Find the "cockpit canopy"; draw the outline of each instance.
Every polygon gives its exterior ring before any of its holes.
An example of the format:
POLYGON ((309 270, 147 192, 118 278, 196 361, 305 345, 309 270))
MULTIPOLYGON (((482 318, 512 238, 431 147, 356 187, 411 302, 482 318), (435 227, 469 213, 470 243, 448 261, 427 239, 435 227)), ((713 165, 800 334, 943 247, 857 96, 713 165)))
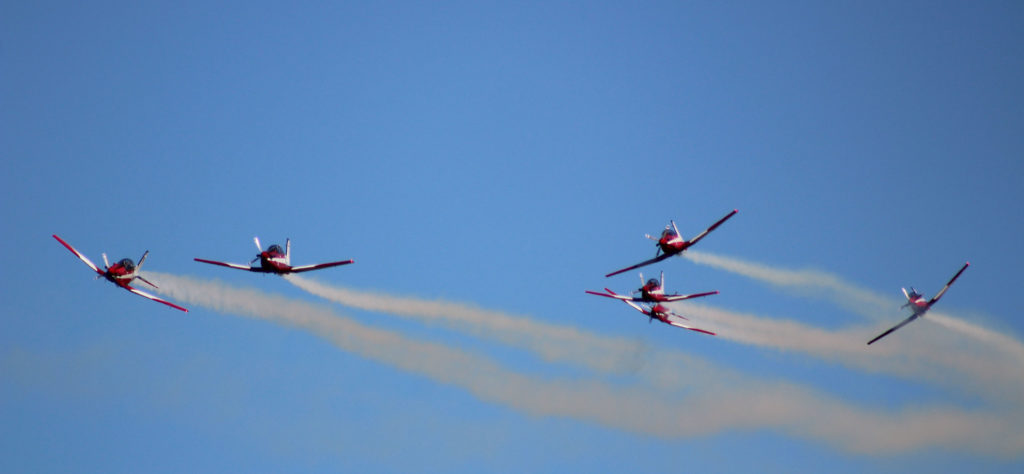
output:
POLYGON ((280 254, 282 255, 285 253, 281 246, 276 244, 272 244, 267 250, 268 253, 276 254, 280 254))
POLYGON ((132 259, 128 258, 124 258, 118 262, 118 266, 119 265, 129 272, 134 271, 135 267, 135 264, 132 259))
POLYGON ((672 238, 677 237, 677 236, 676 232, 672 229, 671 228, 667 228, 661 233, 662 238, 672 238))
POLYGON ((652 279, 654 278, 648 280, 645 286, 650 287, 655 287, 655 288, 660 286, 660 282, 656 279, 652 279))

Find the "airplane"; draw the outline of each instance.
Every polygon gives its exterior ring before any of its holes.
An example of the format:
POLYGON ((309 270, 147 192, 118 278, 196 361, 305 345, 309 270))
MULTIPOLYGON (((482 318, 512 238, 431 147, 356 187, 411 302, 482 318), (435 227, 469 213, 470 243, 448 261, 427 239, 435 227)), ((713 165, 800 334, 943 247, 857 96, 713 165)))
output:
POLYGON ((130 286, 131 280, 138 279, 153 287, 158 288, 153 283, 140 276, 139 272, 148 255, 148 249, 141 257, 137 265, 129 258, 124 258, 111 266, 107 259, 107 255, 103 252, 104 270, 100 270, 96 265, 61 238, 54 234, 53 237, 98 274, 97 279, 102 277, 124 289, 132 293, 169 306, 187 313, 187 309, 130 286))
POLYGON ((632 293, 640 293, 640 297, 633 297, 616 294, 609 289, 605 288, 606 293, 602 293, 588 290, 585 293, 617 299, 624 301, 650 303, 671 302, 718 294, 718 290, 709 292, 685 295, 673 294, 668 296, 664 292, 664 274, 662 271, 659 279, 650 279, 645 282, 642 272, 640 278, 643 285, 632 293))
POLYGON ((700 240, 727 220, 739 211, 734 209, 734 210, 707 229, 689 241, 682 239, 674 221, 670 221, 670 225, 663 230, 661 236, 657 239, 648 234, 645 237, 656 242, 658 250, 655 258, 640 263, 605 275, 609 277, 628 271, 664 260, 672 256, 680 254, 700 240))
POLYGON ((260 252, 248 265, 230 263, 194 258, 195 261, 259 273, 270 273, 281 275, 303 272, 354 263, 354 260, 349 260, 309 265, 295 266, 290 266, 290 239, 286 239, 286 245, 283 250, 278 244, 271 245, 267 250, 263 251, 258 237, 254 237, 254 241, 260 252), (252 266, 257 260, 261 261, 259 266, 252 266))
MULTIPOLYGON (((599 293, 587 291, 587 293, 618 299, 624 302, 635 309, 648 316, 650 322, 656 319, 669 325, 707 334, 715 336, 714 332, 694 327, 679 320, 689 320, 683 316, 675 313, 660 302, 654 303, 647 307, 636 303, 633 298, 622 295, 619 295, 607 289, 608 294, 599 293)), ((690 297, 706 296, 707 294, 699 295, 687 295, 690 297)))
POLYGON ((903 321, 866 343, 869 345, 875 342, 925 314, 943 295, 954 282, 966 269, 971 264, 967 261, 964 265, 951 279, 931 300, 926 301, 923 296, 912 287, 910 293, 905 288, 901 288, 908 301, 902 308, 910 307, 914 313, 903 321))

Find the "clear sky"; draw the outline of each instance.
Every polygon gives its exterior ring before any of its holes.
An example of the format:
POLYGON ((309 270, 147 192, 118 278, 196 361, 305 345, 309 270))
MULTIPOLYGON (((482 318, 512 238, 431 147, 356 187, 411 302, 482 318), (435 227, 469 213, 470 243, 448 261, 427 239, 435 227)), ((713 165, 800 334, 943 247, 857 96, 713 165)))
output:
POLYGON ((1020 471, 1024 466, 1024 389, 1020 235, 1024 232, 1024 6, 1017 2, 310 2, 299 5, 270 2, 38 2, 6 2, 0 9, 0 152, 5 166, 0 207, 8 259, 0 301, 0 470, 11 472, 587 471, 1020 471), (628 292, 640 285, 634 271, 608 279, 602 275, 655 255, 648 239, 672 219, 690 237, 734 209, 741 211, 697 246, 694 259, 674 259, 643 269, 648 277, 664 270, 669 292, 721 291, 681 311, 718 338, 651 323, 625 305, 584 294, 586 289, 628 292), (254 234, 266 245, 292 239, 293 264, 355 258, 356 264, 308 274, 307 280, 373 297, 384 309, 322 299, 285 280, 192 262, 194 257, 246 263, 255 253, 254 234), (101 281, 49 236, 55 232, 92 259, 149 256, 144 269, 187 314, 138 298, 101 281), (912 285, 931 296, 968 259, 972 264, 930 315, 869 347, 864 342, 905 317, 899 287, 912 285), (421 313, 438 300, 476 315, 476 321, 431 321, 421 313), (575 330, 583 356, 551 357, 549 335, 575 330), (202 297, 245 295, 253 310, 202 302, 202 297), (817 272, 788 286, 770 280, 782 271, 817 272), (753 279, 740 263, 768 270, 753 279))

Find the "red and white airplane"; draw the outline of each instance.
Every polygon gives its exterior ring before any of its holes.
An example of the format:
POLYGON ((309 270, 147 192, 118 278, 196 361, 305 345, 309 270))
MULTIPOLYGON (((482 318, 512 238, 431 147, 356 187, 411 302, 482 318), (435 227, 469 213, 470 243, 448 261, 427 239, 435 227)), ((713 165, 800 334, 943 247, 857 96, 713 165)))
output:
POLYGON ((670 220, 670 225, 663 230, 661 236, 657 239, 647 233, 646 238, 656 241, 658 249, 656 257, 632 266, 615 271, 606 275, 607 278, 628 271, 664 260, 672 256, 680 254, 703 238, 739 211, 734 209, 734 210, 707 229, 689 241, 683 239, 680 234, 674 222, 670 220))
POLYGON ((663 289, 663 274, 662 281, 652 279, 647 282, 637 291, 641 293, 641 297, 633 297, 617 294, 605 287, 605 293, 586 291, 586 293, 620 300, 649 317, 649 322, 655 319, 670 325, 694 331, 712 335, 717 335, 713 332, 691 326, 682 321, 689 321, 685 317, 671 311, 664 303, 712 295, 719 292, 715 291, 688 295, 665 295, 663 289))
POLYGON ((53 237, 98 274, 97 278, 102 277, 124 289, 135 294, 169 306, 187 313, 187 309, 130 286, 131 280, 138 279, 155 288, 158 287, 138 274, 148 254, 148 249, 141 257, 137 265, 130 258, 125 258, 110 266, 106 254, 102 254, 104 265, 104 270, 100 270, 96 265, 66 242, 54 234, 53 237))
POLYGON ((964 265, 951 279, 931 300, 925 300, 922 294, 918 293, 912 286, 910 293, 905 288, 901 288, 908 301, 902 308, 910 307, 914 313, 903 321, 866 343, 869 345, 875 342, 925 314, 943 295, 954 282, 966 269, 970 265, 968 261, 964 265))
POLYGON ((664 291, 664 274, 662 271, 659 279, 650 279, 645 282, 641 272, 640 278, 643 285, 632 293, 640 293, 640 297, 632 297, 616 294, 609 289, 605 288, 606 293, 596 292, 587 290, 586 293, 627 301, 646 303, 672 302, 718 294, 718 290, 709 292, 685 295, 674 294, 666 295, 664 291))
POLYGON ((286 245, 283 250, 278 244, 271 245, 267 250, 263 250, 258 237, 254 237, 254 241, 260 252, 248 265, 230 263, 194 258, 195 261, 259 273, 272 273, 280 275, 303 272, 354 263, 354 260, 349 260, 301 266, 290 266, 290 239, 286 239, 286 245), (260 263, 258 267, 253 265, 258 259, 260 263))

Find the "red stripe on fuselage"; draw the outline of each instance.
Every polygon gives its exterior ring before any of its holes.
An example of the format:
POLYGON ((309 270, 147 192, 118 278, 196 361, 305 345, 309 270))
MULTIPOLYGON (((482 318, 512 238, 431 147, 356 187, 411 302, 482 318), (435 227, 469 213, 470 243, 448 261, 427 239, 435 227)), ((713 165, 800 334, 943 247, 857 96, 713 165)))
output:
POLYGON ((283 261, 284 257, 283 254, 277 256, 273 256, 276 252, 272 254, 267 252, 263 252, 260 259, 261 267, 264 271, 275 273, 289 273, 292 267, 283 261))

